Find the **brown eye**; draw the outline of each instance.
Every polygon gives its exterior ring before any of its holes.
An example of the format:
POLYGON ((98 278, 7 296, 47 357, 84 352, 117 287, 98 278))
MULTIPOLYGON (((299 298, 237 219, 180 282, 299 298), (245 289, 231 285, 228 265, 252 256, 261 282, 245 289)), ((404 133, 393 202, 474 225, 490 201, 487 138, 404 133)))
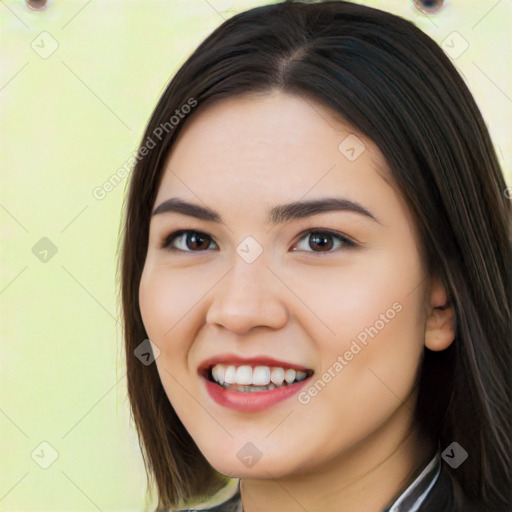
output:
POLYGON ((172 251, 195 252, 200 252, 208 249, 211 242, 213 242, 209 236, 201 232, 190 230, 181 230, 173 233, 166 238, 162 246, 164 248, 172 251), (176 247, 175 242, 178 242, 178 247, 176 247))
POLYGON ((333 246, 332 236, 329 234, 325 235, 325 234, 314 233, 309 235, 309 246, 313 249, 316 247, 323 251, 329 251, 333 246))
POLYGON ((338 244, 338 248, 355 248, 357 244, 343 235, 326 230, 309 230, 301 240, 306 240, 306 249, 294 249, 294 251, 301 250, 299 251, 310 252, 317 254, 336 252, 332 250, 336 241, 338 244), (308 250, 307 248, 311 249, 313 250, 308 250))

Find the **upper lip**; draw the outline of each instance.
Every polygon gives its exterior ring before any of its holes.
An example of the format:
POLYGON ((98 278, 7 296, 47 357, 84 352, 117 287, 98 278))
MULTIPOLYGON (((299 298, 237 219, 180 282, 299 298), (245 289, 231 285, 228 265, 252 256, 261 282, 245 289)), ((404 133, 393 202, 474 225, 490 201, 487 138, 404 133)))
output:
POLYGON ((198 368, 199 373, 204 373, 217 364, 231 365, 238 366, 244 365, 253 366, 258 366, 281 367, 285 369, 289 368, 306 371, 312 371, 311 369, 296 363, 279 360, 268 356, 262 355, 251 357, 242 357, 235 354, 225 353, 227 354, 220 354, 207 359, 201 362, 198 368))

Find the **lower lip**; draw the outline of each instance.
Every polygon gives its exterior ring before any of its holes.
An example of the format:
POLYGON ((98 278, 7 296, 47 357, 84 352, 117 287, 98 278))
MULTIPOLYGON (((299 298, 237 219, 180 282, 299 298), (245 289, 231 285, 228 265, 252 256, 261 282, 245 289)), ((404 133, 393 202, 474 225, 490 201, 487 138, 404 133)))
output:
POLYGON ((242 412, 255 412, 263 410, 294 395, 300 391, 310 379, 310 377, 296 383, 266 391, 242 392, 227 389, 203 377, 205 381, 207 391, 211 398, 220 405, 228 408, 242 412))

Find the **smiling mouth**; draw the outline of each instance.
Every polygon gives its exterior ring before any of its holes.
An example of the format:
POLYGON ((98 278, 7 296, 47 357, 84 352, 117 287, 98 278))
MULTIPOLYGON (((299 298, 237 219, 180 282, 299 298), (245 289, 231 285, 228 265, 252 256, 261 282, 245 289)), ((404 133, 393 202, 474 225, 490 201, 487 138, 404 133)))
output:
POLYGON ((274 366, 269 366, 259 365, 255 366, 243 365, 232 365, 216 364, 209 367, 203 372, 203 376, 211 382, 216 384, 225 389, 245 393, 249 393, 269 391, 280 388, 284 388, 305 380, 313 375, 313 370, 304 370, 274 366))

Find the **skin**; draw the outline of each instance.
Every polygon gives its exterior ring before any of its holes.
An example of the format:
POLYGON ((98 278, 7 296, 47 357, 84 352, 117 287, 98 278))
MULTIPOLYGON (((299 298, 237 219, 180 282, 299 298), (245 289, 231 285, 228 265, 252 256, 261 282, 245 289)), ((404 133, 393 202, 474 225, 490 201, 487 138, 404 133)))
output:
POLYGON ((148 336, 161 351, 156 363, 162 384, 176 412, 209 463, 223 474, 240 478, 244 511, 316 511, 335 510, 379 512, 409 484, 412 473, 427 462, 433 448, 424 441, 412 419, 416 391, 414 383, 424 346, 436 351, 446 349, 454 339, 453 309, 438 278, 426 274, 417 234, 408 208, 393 186, 385 160, 374 144, 319 103, 310 99, 274 92, 266 95, 235 97, 198 111, 186 123, 167 159, 154 207, 173 196, 213 208, 223 216, 224 225, 172 213, 157 214, 151 219, 148 251, 140 286, 140 309, 148 336), (244 413, 221 407, 210 398, 196 369, 208 357, 228 352, 246 356, 265 355, 313 368, 317 380, 347 351, 355 338, 397 302, 402 309, 354 356, 307 405, 293 397, 260 412, 244 413), (278 204, 327 197, 347 197, 364 205, 380 222, 350 211, 327 212, 275 226, 265 223, 267 209, 278 204), (193 229, 208 235, 205 241, 195 244, 183 236, 172 243, 184 252, 171 252, 160 245, 177 229, 193 229), (359 244, 353 249, 330 237, 325 249, 305 232, 312 229, 335 231, 359 244), (254 236, 264 251, 249 265, 235 250, 246 236, 254 236), (350 134, 356 134, 366 149, 352 162, 337 147, 350 134), (249 441, 258 448, 262 458, 248 468, 236 454, 249 441))

